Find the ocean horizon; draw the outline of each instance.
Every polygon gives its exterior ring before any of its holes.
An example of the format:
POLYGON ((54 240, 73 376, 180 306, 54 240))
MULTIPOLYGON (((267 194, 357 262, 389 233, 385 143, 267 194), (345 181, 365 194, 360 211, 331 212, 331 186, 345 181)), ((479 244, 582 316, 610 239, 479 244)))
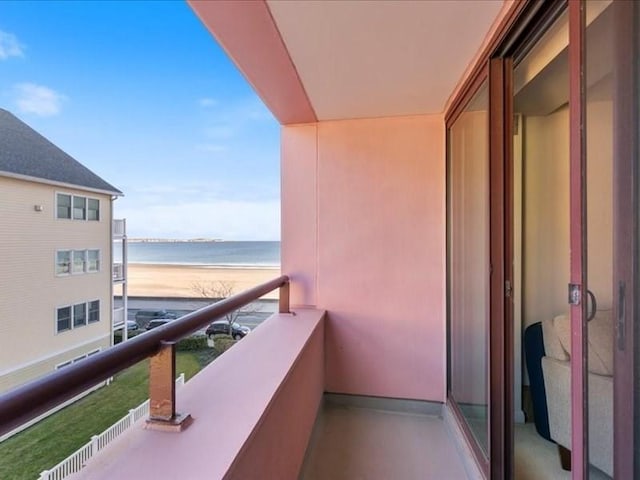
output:
MULTIPOLYGON (((280 266, 280 241, 177 241, 169 240, 167 241, 136 241, 128 244, 128 264, 137 264, 180 265, 237 268, 275 268, 280 266)), ((114 250, 115 262, 121 261, 121 251, 117 246, 114 250)))

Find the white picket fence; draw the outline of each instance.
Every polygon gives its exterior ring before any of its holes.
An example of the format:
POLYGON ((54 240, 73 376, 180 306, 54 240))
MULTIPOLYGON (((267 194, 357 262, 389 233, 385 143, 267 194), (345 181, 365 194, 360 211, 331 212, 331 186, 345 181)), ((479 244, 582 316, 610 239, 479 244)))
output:
MULTIPOLYGON (((49 470, 44 471, 39 475, 39 480, 63 480, 68 476, 81 470, 92 457, 132 426, 139 420, 144 417, 148 416, 149 410, 149 400, 147 400, 136 408, 129 410, 128 414, 105 431, 98 435, 94 435, 90 441, 70 456, 49 470)), ((185 380, 184 372, 176 380, 176 387, 184 386, 185 380)))

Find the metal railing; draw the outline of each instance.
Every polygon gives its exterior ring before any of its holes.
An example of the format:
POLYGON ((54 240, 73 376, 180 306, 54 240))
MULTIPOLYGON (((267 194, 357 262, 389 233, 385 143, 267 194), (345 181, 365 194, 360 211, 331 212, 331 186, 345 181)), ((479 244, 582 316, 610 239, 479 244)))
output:
POLYGON ((123 307, 118 307, 120 308, 114 308, 113 313, 113 325, 114 327, 118 327, 123 324, 125 323, 125 311, 123 307))
POLYGON ((114 237, 121 237, 125 235, 126 233, 126 220, 124 219, 113 219, 112 226, 112 233, 114 237))
POLYGON ((124 280, 124 265, 121 263, 114 263, 112 269, 112 280, 115 281, 120 281, 124 280))
POLYGON ((270 281, 201 309, 87 358, 83 361, 59 370, 0 395, 0 435, 7 432, 85 390, 146 358, 151 357, 149 381, 150 387, 150 428, 155 425, 164 430, 179 430, 190 423, 189 415, 177 416, 175 408, 175 342, 206 326, 214 320, 248 304, 276 289, 280 289, 279 313, 289 313, 289 278, 284 275, 270 281))

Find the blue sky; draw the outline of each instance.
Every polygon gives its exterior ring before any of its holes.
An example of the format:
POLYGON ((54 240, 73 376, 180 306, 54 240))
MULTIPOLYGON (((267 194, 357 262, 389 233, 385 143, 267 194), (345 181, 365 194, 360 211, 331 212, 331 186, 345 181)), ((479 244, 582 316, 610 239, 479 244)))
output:
POLYGON ((209 237, 236 240, 278 240, 280 235, 279 164, 279 125, 186 3, 178 1, 52 2, 0 1, 0 107, 7 109, 126 194, 115 202, 115 217, 127 218, 129 236, 179 238, 209 237))

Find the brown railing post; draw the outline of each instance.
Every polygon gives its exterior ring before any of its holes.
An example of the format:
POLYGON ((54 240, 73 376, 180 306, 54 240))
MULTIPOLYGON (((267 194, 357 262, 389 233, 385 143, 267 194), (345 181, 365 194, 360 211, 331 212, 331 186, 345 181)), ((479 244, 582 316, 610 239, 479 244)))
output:
POLYGON ((150 358, 149 379, 150 408, 149 417, 146 424, 146 428, 170 431, 180 431, 186 428, 192 421, 192 417, 187 414, 176 414, 175 401, 176 388, 175 383, 175 342, 161 342, 161 346, 158 352, 150 358))
POLYGON ((289 285, 291 284, 287 280, 279 289, 279 313, 290 313, 289 298, 289 285))

